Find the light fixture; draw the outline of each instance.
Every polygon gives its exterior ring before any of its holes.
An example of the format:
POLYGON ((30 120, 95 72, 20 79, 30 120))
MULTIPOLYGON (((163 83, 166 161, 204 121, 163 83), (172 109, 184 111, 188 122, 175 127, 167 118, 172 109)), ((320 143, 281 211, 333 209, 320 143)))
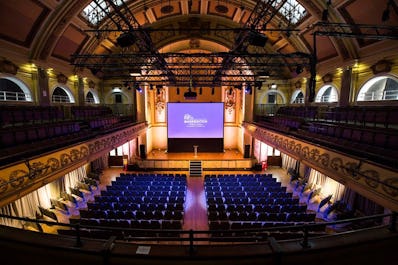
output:
POLYGON ((297 65, 295 72, 296 70, 296 74, 299 74, 303 72, 303 67, 301 65, 297 65))
POLYGON ((390 5, 392 5, 392 0, 390 0, 387 2, 387 6, 385 10, 383 11, 382 16, 382 22, 385 22, 389 20, 390 18, 390 5))
POLYGON ((262 86, 262 81, 255 81, 255 87, 259 90, 261 90, 262 86))
POLYGON ((328 14, 329 16, 328 9, 331 4, 331 0, 328 0, 326 4, 326 8, 323 10, 322 15, 322 21, 327 21, 328 19, 328 14))
POLYGON ((252 92, 252 88, 250 84, 251 83, 248 83, 245 88, 245 90, 246 94, 250 94, 251 96, 252 92))
POLYGON ((179 87, 178 86, 176 92, 178 96, 180 93, 179 87))
POLYGON ((202 87, 200 87, 199 90, 199 94, 202 95, 202 87))
POLYGON ((212 89, 211 94, 214 95, 215 91, 214 87, 212 87, 212 89))
POLYGON ((129 73, 130 76, 134 77, 141 76, 141 71, 138 69, 131 69, 129 73))
POLYGON ((262 71, 258 73, 258 78, 262 79, 266 79, 270 77, 270 73, 267 71, 262 71))
POLYGON ((137 81, 134 85, 135 89, 140 93, 142 92, 142 88, 140 86, 138 82, 137 81))
POLYGON ((270 89, 277 89, 277 84, 273 83, 270 85, 270 89))
POLYGON ((127 32, 120 34, 116 41, 117 41, 117 43, 120 47, 125 48, 123 47, 128 47, 134 44, 136 40, 136 39, 133 33, 131 32, 127 32))

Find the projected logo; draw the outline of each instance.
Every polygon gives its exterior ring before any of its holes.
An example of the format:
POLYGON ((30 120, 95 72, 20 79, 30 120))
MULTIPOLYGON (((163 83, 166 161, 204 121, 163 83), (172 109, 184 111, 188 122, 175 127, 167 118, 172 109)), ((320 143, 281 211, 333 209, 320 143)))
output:
POLYGON ((185 114, 184 115, 184 125, 189 128, 202 128, 207 126, 208 120, 205 118, 196 118, 193 116, 187 113, 185 114))

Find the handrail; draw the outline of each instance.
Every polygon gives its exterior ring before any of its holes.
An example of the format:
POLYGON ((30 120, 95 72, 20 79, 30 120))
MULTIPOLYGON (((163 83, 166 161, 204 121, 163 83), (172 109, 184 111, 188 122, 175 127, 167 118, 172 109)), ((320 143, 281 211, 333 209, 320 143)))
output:
POLYGON ((381 214, 328 222, 307 223, 291 226, 281 226, 264 228, 229 230, 191 230, 159 229, 142 229, 118 227, 92 226, 88 225, 81 225, 80 223, 70 224, 44 220, 33 219, 25 217, 17 217, 8 215, 0 214, 0 218, 5 218, 29 222, 33 222, 37 224, 41 224, 54 225, 72 228, 76 230, 76 240, 75 247, 83 247, 80 233, 82 228, 111 231, 131 231, 140 232, 147 231, 159 233, 177 233, 183 237, 126 237, 127 241, 166 241, 189 242, 189 246, 190 254, 194 255, 194 242, 207 241, 213 241, 208 237, 195 237, 195 235, 202 234, 210 235, 214 233, 241 233, 243 232, 249 234, 248 236, 239 236, 223 237, 223 242, 251 242, 268 241, 268 236, 266 232, 277 230, 278 231, 288 230, 294 228, 295 231, 303 231, 301 245, 304 249, 310 247, 309 240, 311 228, 322 226, 326 226, 377 219, 386 217, 390 217, 390 221, 388 226, 386 225, 391 232, 396 232, 397 211, 387 214, 381 214), (184 237, 183 235, 188 235, 188 237, 184 237))

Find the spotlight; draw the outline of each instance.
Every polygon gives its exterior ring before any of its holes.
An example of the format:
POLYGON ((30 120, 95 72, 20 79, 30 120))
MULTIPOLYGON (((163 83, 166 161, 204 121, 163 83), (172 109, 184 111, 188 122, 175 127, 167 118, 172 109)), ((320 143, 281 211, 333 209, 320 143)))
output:
POLYGON ((202 87, 200 87, 199 90, 199 94, 202 95, 202 87))
POLYGON ((251 95, 252 93, 252 88, 250 84, 247 84, 245 90, 246 93, 251 95))
POLYGON ((136 90, 140 93, 142 92, 142 88, 140 87, 139 83, 135 83, 134 86, 136 90))
POLYGON ((299 64, 296 68, 296 74, 299 74, 303 72, 303 67, 300 65, 299 64))
POLYGON ((255 87, 259 90, 261 90, 262 86, 262 82, 260 81, 255 81, 255 87))
POLYGON ((134 44, 136 40, 135 36, 130 32, 126 32, 121 34, 120 34, 116 41, 117 41, 117 43, 120 47, 125 48, 123 47, 128 47, 134 44))
POLYGON ((322 21, 327 21, 328 19, 328 10, 326 9, 322 11, 322 21))
POLYGON ((181 94, 180 93, 180 90, 178 86, 176 91, 177 95, 181 94))
POLYGON ((389 0, 387 4, 387 6, 385 10, 383 11, 382 16, 382 22, 385 22, 389 20, 390 18, 390 5, 392 5, 392 0, 389 0))
POLYGON ((215 91, 213 86, 212 89, 211 94, 214 95, 215 91))
POLYGON ((265 35, 255 31, 253 31, 250 33, 249 40, 249 44, 254 46, 263 47, 264 47, 268 39, 269 38, 265 35))

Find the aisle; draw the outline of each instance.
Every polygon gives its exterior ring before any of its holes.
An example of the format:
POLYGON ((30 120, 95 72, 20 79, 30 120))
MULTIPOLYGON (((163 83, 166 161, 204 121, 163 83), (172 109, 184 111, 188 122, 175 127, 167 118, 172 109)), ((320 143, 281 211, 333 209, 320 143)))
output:
POLYGON ((184 214, 184 219, 183 230, 208 230, 208 224, 207 211, 206 200, 204 190, 203 177, 187 177, 187 191, 185 203, 184 214))

